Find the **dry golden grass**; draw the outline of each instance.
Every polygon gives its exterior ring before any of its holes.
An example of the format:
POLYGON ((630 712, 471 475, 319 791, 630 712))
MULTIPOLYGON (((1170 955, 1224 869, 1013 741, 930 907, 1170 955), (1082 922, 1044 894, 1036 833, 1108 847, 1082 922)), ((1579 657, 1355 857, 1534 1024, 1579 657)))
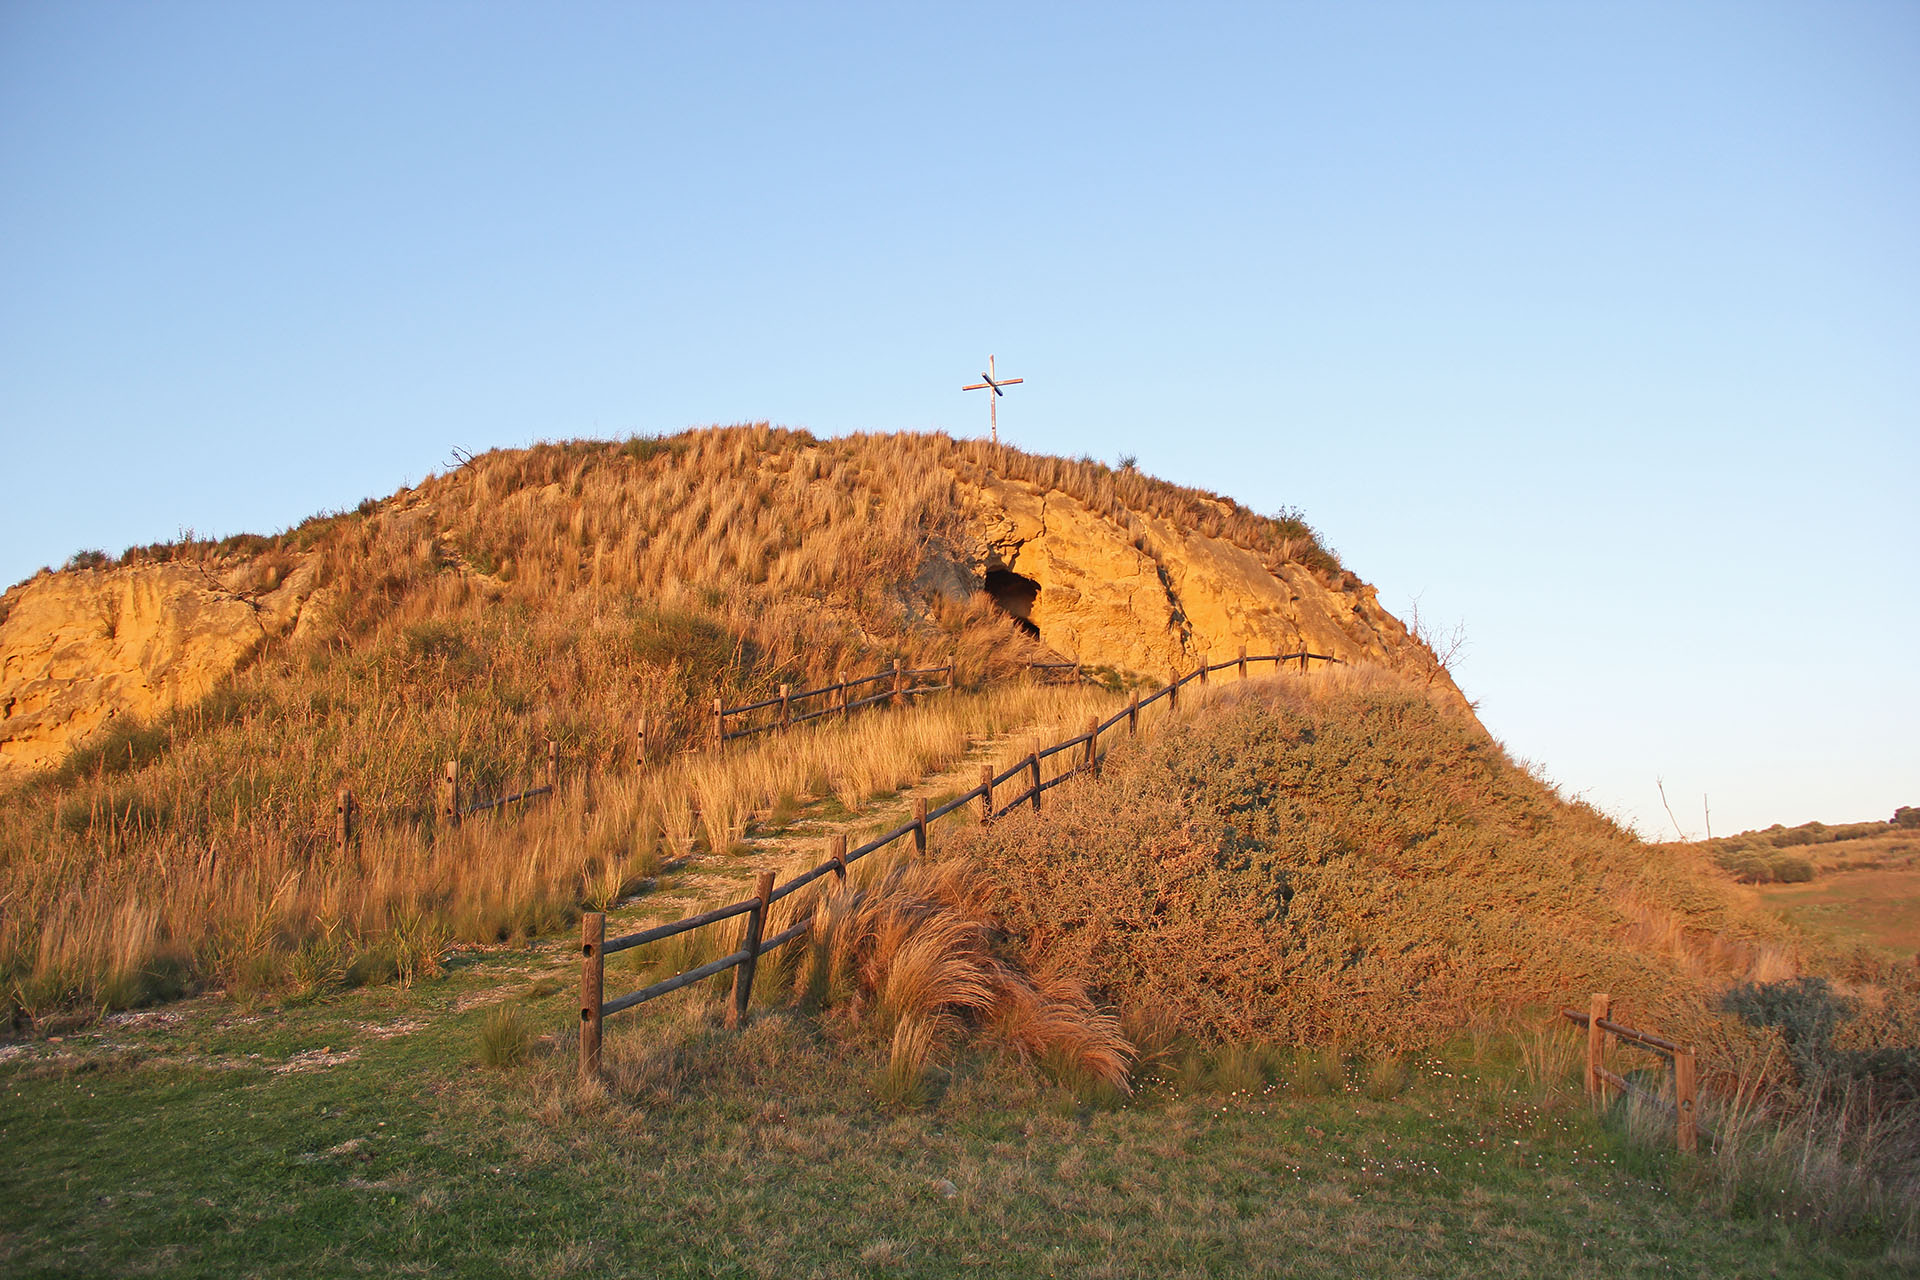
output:
POLYGON ((372 827, 344 864, 282 842, 258 842, 240 865, 214 854, 193 862, 160 846, 145 863, 93 863, 78 891, 62 892, 57 867, 14 861, 12 892, 30 910, 9 918, 15 1002, 32 1015, 73 1002, 129 1003, 153 994, 156 981, 183 982, 198 972, 234 991, 286 989, 312 973, 318 953, 352 952, 338 962, 343 977, 358 965, 408 981, 431 970, 448 942, 521 938, 560 927, 585 903, 602 909, 631 890, 666 858, 692 852, 701 841, 713 852, 730 851, 752 816, 790 801, 832 796, 852 807, 958 762, 972 747, 1017 727, 1074 722, 1112 698, 1089 689, 1017 684, 741 743, 606 777, 566 779, 555 797, 518 812, 469 819, 453 828, 422 822, 372 827))

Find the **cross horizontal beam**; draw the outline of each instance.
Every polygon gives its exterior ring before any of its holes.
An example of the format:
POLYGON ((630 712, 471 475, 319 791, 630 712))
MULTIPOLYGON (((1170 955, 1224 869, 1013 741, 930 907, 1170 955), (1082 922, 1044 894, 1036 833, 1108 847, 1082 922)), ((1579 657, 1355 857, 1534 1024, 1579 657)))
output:
POLYGON ((991 388, 998 394, 1003 395, 1002 387, 1020 384, 1024 382, 1024 378, 1012 378, 1014 379, 994 380, 990 379, 982 383, 969 385, 962 388, 964 391, 991 388))

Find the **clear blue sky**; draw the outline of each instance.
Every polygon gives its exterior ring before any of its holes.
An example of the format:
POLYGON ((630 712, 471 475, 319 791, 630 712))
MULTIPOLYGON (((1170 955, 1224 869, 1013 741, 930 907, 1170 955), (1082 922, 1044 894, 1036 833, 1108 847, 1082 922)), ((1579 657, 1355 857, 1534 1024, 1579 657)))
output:
POLYGON ((1651 835, 1667 829, 1654 784, 1662 776, 1690 835, 1710 794, 1716 828, 1885 817, 1920 789, 1920 4, 1112 5, 0 4, 0 581, 14 581, 81 548, 282 527, 438 470, 451 450, 759 419, 814 429, 984 429, 985 405, 958 390, 992 353, 1029 382, 1004 401, 1004 434, 1031 450, 1118 457, 1269 510, 1298 505, 1389 606, 1468 633, 1460 680, 1508 747, 1651 835))

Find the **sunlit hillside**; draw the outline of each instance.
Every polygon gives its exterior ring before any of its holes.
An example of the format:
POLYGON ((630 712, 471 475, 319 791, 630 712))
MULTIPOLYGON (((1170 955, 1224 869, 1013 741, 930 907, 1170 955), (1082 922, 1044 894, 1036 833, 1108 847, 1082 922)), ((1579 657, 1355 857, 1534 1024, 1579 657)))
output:
MULTIPOLYGON (((814 437, 747 426, 617 442, 576 442, 489 453, 386 499, 310 519, 282 533, 81 554, 59 578, 111 584, 158 566, 188 566, 221 602, 259 603, 299 588, 299 625, 269 638, 205 696, 173 710, 108 719, 52 767, 13 782, 0 797, 0 963, 19 1007, 44 1008, 77 998, 122 1004, 210 977, 230 983, 295 961, 323 974, 376 945, 422 952, 444 936, 487 938, 577 910, 585 882, 617 881, 683 838, 722 845, 730 817, 693 825, 684 803, 635 808, 610 828, 588 781, 629 774, 643 717, 656 761, 703 743, 714 698, 736 703, 888 666, 956 662, 962 687, 986 689, 1049 652, 986 594, 929 581, 928 570, 965 558, 967 533, 956 484, 987 473, 1069 495, 1122 532, 1153 519, 1335 584, 1354 583, 1297 517, 1262 518, 1221 499, 1122 470, 934 436, 814 437), (496 795, 536 777, 552 740, 562 760, 564 821, 549 842, 452 840, 433 817, 433 782, 445 761, 459 759, 469 795, 496 795), (361 832, 352 866, 333 857, 335 792, 352 788, 361 832), (590 813, 601 813, 590 850, 577 838, 590 813)), ((38 579, 0 598, 2 622, 38 579)))

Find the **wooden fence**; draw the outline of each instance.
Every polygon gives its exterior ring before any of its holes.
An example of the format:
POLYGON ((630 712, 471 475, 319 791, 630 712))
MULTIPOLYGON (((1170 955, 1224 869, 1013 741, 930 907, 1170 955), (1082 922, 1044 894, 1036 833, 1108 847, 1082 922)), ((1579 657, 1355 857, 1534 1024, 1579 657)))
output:
MULTIPOLYGON (((465 796, 459 760, 448 760, 437 783, 434 808, 436 816, 444 822, 456 826, 465 817, 506 807, 553 794, 557 788, 559 772, 559 751, 557 742, 548 740, 543 783, 490 799, 471 801, 465 796)), ((336 855, 345 856, 360 825, 360 807, 350 787, 342 786, 336 793, 334 841, 336 855)))
MULTIPOLYGON (((906 669, 896 660, 888 670, 812 690, 794 692, 789 685, 781 684, 779 697, 730 708, 716 697, 709 739, 715 743, 796 725, 828 715, 842 715, 883 702, 899 705, 909 698, 953 689, 954 662, 936 668, 906 669), (765 723, 728 731, 725 726, 726 719, 775 708, 779 715, 765 723), (823 695, 838 695, 832 706, 794 714, 794 705, 823 695), (853 698, 850 693, 868 685, 884 685, 879 693, 853 698), (921 683, 931 676, 944 676, 944 684, 921 683)), ((455 827, 463 818, 552 795, 558 787, 559 749, 556 741, 548 740, 544 783, 509 794, 474 802, 467 797, 459 760, 447 760, 435 785, 434 812, 441 821, 455 827)), ((334 820, 335 854, 345 856, 361 824, 361 808, 350 787, 337 790, 334 820)), ((644 716, 635 726, 633 759, 636 766, 645 766, 654 742, 644 716)), ((1067 668, 1078 674, 1078 663, 1028 664, 1030 668, 1067 668)))
POLYGON ((812 919, 803 920, 768 938, 763 932, 772 904, 830 874, 844 883, 850 863, 911 837, 917 852, 926 852, 930 825, 978 801, 976 820, 983 825, 1023 805, 1040 811, 1043 793, 1082 773, 1098 773, 1104 758, 1100 737, 1125 725, 1127 734, 1137 734, 1141 710, 1164 698, 1176 710, 1181 688, 1196 681, 1205 686, 1211 674, 1235 669, 1244 680, 1251 664, 1272 663, 1278 668, 1296 661, 1304 672, 1310 662, 1338 663, 1336 656, 1304 652, 1251 656, 1241 647, 1236 658, 1215 664, 1205 661, 1184 675, 1176 670, 1167 684, 1144 698, 1136 693, 1127 706, 1105 720, 1093 719, 1085 732, 1029 754, 1001 773, 983 766, 979 785, 930 812, 924 799, 916 802, 913 819, 849 851, 844 835, 832 837, 825 861, 777 886, 772 871, 760 871, 753 897, 613 939, 606 939, 604 913, 585 913, 582 924, 580 1071, 583 1079, 599 1076, 603 1019, 731 969, 734 975, 728 1023, 735 1026, 746 1016, 758 958, 807 934, 812 919), (744 916, 740 945, 729 954, 609 1001, 603 992, 606 956, 744 916), (1073 766, 1050 779, 1043 778, 1043 761, 1062 753, 1072 753, 1073 766), (1009 796, 1001 789, 1017 782, 1020 789, 1009 796))
POLYGON ((841 679, 832 684, 810 690, 796 691, 788 684, 781 684, 776 697, 728 708, 720 697, 714 699, 710 735, 714 744, 773 730, 784 729, 829 715, 849 716, 855 710, 885 702, 900 707, 909 698, 953 689, 954 661, 942 666, 908 670, 896 659, 889 670, 851 680, 841 679), (761 723, 731 730, 727 729, 727 718, 747 716, 757 712, 777 710, 777 714, 761 723), (796 711, 796 707, 820 697, 833 697, 833 704, 796 711), (853 696, 868 685, 880 686, 878 692, 853 696), (931 684, 919 683, 930 677, 942 677, 945 683, 931 684))
POLYGON ((1561 1011, 1563 1017, 1587 1030, 1585 1085, 1588 1096, 1604 1100, 1607 1087, 1641 1097, 1675 1112, 1677 1148, 1684 1152, 1695 1152, 1698 1138, 1696 1064, 1694 1050, 1669 1040, 1610 1021, 1611 996, 1596 993, 1592 996, 1588 1013, 1568 1008, 1561 1011), (1671 1063, 1674 1096, 1672 1103, 1604 1067, 1603 1054, 1609 1037, 1661 1056, 1671 1063))

